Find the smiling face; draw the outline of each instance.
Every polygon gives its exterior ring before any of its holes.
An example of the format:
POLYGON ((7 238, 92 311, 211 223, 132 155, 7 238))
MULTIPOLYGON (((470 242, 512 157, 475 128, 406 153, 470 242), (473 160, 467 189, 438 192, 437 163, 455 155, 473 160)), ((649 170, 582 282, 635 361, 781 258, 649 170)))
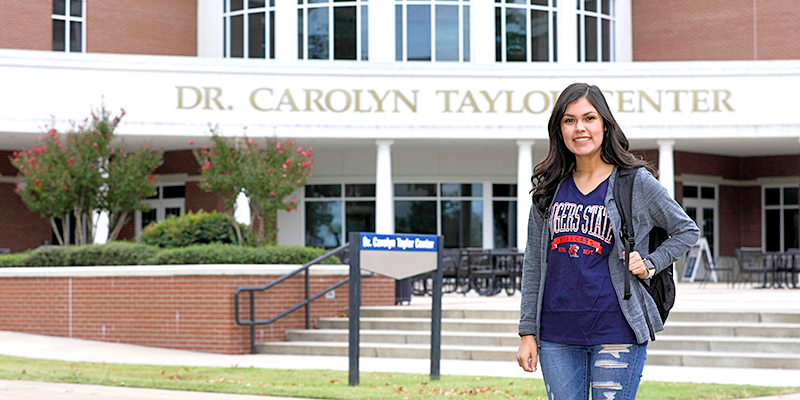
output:
POLYGON ((563 139, 566 146, 576 157, 587 157, 599 156, 601 150, 605 127, 603 121, 595 107, 584 96, 570 103, 569 103, 561 120, 560 125, 563 139))

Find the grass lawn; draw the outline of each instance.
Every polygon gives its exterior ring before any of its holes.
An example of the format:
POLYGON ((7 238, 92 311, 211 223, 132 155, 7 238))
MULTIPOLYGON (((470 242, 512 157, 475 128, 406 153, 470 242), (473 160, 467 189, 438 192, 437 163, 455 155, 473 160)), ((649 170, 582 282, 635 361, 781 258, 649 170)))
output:
MULTIPOLYGON (((427 374, 360 373, 360 386, 351 388, 347 384, 347 372, 323 370, 282 370, 247 368, 175 367, 55 361, 5 356, 0 356, 0 379, 23 380, 198 391, 332 399, 359 399, 368 400, 391 399, 454 399, 464 396, 477 399, 546 399, 542 381, 533 379, 444 376, 438 381, 429 381, 427 374)), ((733 399, 783 394, 798 392, 798 388, 782 388, 751 386, 681 383, 642 382, 637 399, 646 400, 694 399, 733 399)))

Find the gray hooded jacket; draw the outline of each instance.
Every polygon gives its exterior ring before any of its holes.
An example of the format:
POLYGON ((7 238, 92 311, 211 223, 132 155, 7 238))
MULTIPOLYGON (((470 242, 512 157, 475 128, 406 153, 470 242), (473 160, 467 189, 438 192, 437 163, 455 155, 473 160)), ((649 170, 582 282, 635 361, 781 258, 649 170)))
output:
MULTIPOLYGON (((633 188, 632 209, 635 238, 634 250, 654 264, 658 273, 683 256, 699 237, 699 228, 654 176, 643 167, 638 169, 633 188), (655 225, 666 230, 670 238, 661 244, 655 252, 649 253, 649 233, 655 225)), ((622 241, 620 237, 621 220, 613 195, 617 170, 615 166, 609 180, 605 201, 615 240, 614 248, 609 257, 609 267, 611 280, 624 316, 633 330, 640 344, 647 343, 651 336, 644 315, 649 317, 652 328, 656 333, 664 329, 655 303, 636 278, 631 279, 631 298, 623 301, 624 285, 624 274, 629 273, 624 266, 622 241)), ((520 335, 534 333, 537 343, 539 342, 540 316, 549 255, 548 247, 551 235, 547 221, 552 207, 552 202, 545 217, 540 216, 534 205, 531 209, 528 226, 528 236, 524 259, 522 279, 522 294, 519 330, 520 335)))

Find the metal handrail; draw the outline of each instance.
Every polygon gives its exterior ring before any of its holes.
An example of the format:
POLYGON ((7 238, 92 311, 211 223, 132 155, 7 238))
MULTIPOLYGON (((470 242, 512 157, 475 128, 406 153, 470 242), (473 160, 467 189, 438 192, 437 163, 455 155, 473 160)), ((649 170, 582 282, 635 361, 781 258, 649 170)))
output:
POLYGON ((275 280, 264 286, 256 287, 242 287, 237 289, 234 295, 234 302, 235 320, 238 325, 250 326, 251 354, 255 354, 255 326, 268 325, 278 320, 296 310, 302 307, 306 307, 305 312, 305 319, 306 329, 310 329, 310 316, 309 303, 344 284, 349 282, 349 277, 321 291, 313 296, 309 297, 309 277, 308 268, 319 263, 341 251, 350 245, 346 243, 305 264, 301 267, 275 280), (265 291, 278 284, 296 275, 301 272, 305 272, 305 300, 274 316, 267 320, 259 321, 255 319, 255 292, 261 291, 265 291), (239 297, 242 292, 250 292, 250 318, 247 322, 240 319, 239 306, 239 297))

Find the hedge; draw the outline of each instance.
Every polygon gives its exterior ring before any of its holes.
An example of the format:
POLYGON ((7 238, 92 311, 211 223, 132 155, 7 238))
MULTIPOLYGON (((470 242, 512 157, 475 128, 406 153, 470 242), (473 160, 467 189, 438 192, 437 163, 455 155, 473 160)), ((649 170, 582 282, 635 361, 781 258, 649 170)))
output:
MULTIPOLYGON (((179 264, 304 264, 326 253, 324 249, 287 246, 271 246, 260 248, 255 248, 221 244, 211 244, 209 245, 200 245, 174 249, 165 249, 158 254, 154 261, 156 265, 179 264)), ((334 256, 323 261, 322 264, 340 264, 341 260, 334 256)))
MULTIPOLYGON (((0 267, 88 266, 133 265, 200 264, 304 264, 324 254, 324 249, 289 246, 272 246, 257 248, 227 244, 195 245, 183 248, 161 249, 155 246, 125 242, 114 242, 102 245, 90 245, 78 247, 53 247, 7 255, 0 255, 0 267)), ((334 256, 325 260, 321 264, 341 264, 340 260, 334 256)))
MULTIPOLYGON (((233 226, 234 221, 229 215, 217 212, 206 212, 202 211, 196 213, 190 212, 178 217, 170 217, 161 222, 148 225, 142 232, 141 239, 142 243, 165 248, 172 248, 189 246, 195 244, 218 243, 238 243, 237 235, 233 226)), ((246 244, 249 234, 249 228, 245 225, 240 225, 246 244)))

